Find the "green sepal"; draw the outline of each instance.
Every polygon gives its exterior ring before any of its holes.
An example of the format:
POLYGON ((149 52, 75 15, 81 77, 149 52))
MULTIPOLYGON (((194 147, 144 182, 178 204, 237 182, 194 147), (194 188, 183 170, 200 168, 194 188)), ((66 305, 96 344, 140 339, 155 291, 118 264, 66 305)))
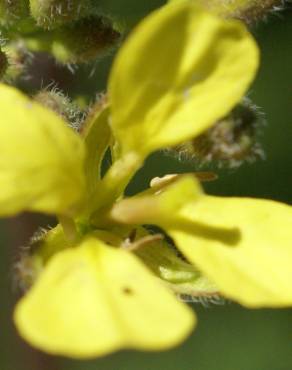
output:
POLYGON ((106 151, 109 146, 112 137, 109 125, 109 109, 106 102, 103 103, 99 101, 91 108, 81 133, 85 140, 86 151, 87 155, 85 163, 85 173, 87 184, 87 195, 88 202, 90 202, 93 194, 95 193, 96 187, 101 178, 101 165, 106 151))
POLYGON ((209 280, 199 272, 199 270, 185 260, 174 246, 169 245, 165 240, 154 240, 154 241, 137 249, 135 253, 152 271, 157 276, 167 284, 175 293, 194 297, 214 295, 218 293, 217 287, 209 280))

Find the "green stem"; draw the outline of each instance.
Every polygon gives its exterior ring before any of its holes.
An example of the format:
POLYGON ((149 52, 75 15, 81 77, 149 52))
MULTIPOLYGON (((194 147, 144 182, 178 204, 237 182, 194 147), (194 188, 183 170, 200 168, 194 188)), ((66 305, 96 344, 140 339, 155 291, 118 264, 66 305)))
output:
POLYGON ((138 169, 142 166, 143 160, 136 153, 132 152, 126 155, 115 162, 113 164, 104 177, 97 186, 95 196, 93 197, 92 204, 90 208, 90 213, 92 216, 92 218, 96 218, 101 211, 107 208, 113 204, 123 193, 126 187, 131 179, 138 169))

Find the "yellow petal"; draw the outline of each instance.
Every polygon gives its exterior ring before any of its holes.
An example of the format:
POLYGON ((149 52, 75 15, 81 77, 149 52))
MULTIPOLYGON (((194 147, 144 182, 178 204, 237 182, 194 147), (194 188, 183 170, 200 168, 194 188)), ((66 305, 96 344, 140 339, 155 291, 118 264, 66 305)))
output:
POLYGON ((67 213, 73 205, 79 201, 84 191, 84 176, 83 171, 84 149, 81 139, 67 127, 63 121, 52 112, 33 102, 15 89, 4 85, 0 85, 0 105, 2 116, 0 127, 0 185, 1 189, 0 200, 0 215, 11 215, 24 210, 31 210, 49 213, 67 213))
POLYGON ((177 181, 162 189, 153 195, 150 192, 150 195, 139 195, 127 198, 115 204, 110 211, 109 217, 118 222, 128 224, 144 224, 142 223, 155 224, 173 222, 177 217, 179 209, 189 202, 196 202, 203 194, 199 181, 193 175, 184 175, 186 176, 179 177, 177 181))
POLYGON ((179 217, 183 220, 180 225, 168 227, 167 231, 174 240, 177 246, 188 259, 199 267, 210 279, 214 281, 223 294, 249 307, 263 307, 267 306, 276 307, 292 305, 292 290, 291 286, 292 274, 292 228, 292 207, 272 201, 244 198, 225 198, 205 196, 195 203, 191 203, 181 210, 179 217), (203 225, 206 229, 196 230, 196 225, 203 225), (208 232, 207 226, 211 227, 208 232))
POLYGON ((292 207, 284 204, 268 200, 241 198, 229 198, 208 196, 198 193, 198 183, 187 176, 171 185, 168 189, 161 193, 153 196, 142 196, 122 201, 112 208, 111 217, 116 220, 128 224, 138 222, 146 224, 155 224, 163 228, 173 239, 177 248, 211 280, 224 295, 249 307, 278 307, 292 305, 292 290, 291 286, 292 274, 292 207))
POLYGON ((192 311, 180 302, 165 288, 156 279, 132 254, 123 250, 110 247, 95 239, 88 239, 79 247, 61 252, 50 260, 45 270, 31 290, 17 305, 15 313, 15 321, 21 335, 34 346, 50 353, 66 355, 71 357, 82 358, 104 355, 121 348, 134 348, 146 350, 159 350, 171 347, 181 342, 190 332, 194 324, 194 317, 192 311))
POLYGON ((242 97, 254 77, 258 64, 258 49, 252 37, 241 23, 236 21, 224 21, 204 11, 193 4, 184 2, 165 6, 145 19, 132 34, 121 49, 116 59, 110 76, 109 95, 112 108, 112 128, 123 152, 134 151, 144 156, 159 148, 174 145, 199 134, 211 126, 217 120, 227 114, 242 97))

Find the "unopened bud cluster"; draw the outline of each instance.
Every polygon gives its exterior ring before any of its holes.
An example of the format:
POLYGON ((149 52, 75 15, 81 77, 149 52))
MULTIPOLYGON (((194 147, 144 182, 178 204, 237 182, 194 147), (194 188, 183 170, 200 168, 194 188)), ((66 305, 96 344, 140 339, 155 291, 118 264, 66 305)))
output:
MULTIPOLYGON (((14 56, 18 51, 20 45, 27 50, 34 52, 41 51, 51 53, 60 63, 82 63, 91 61, 102 55, 113 47, 119 40, 121 35, 120 30, 113 19, 104 16, 98 6, 96 1, 92 0, 0 0, 0 30, 2 38, 5 41, 3 51, 14 56)), ((6 65, 1 62, 6 58, 1 53, 0 70, 0 76, 4 75, 6 65)), ((18 74, 9 71, 9 78, 14 77, 18 74)))

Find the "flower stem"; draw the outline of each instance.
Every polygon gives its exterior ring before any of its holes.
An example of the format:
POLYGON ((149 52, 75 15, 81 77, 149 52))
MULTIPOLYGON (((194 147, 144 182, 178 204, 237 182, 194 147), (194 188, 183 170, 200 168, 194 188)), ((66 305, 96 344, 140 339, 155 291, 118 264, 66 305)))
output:
POLYGON ((112 166, 105 175, 97 187, 95 195, 92 201, 91 210, 91 214, 96 215, 99 211, 108 207, 112 205, 123 193, 130 180, 138 169, 140 168, 143 162, 139 156, 134 153, 130 153, 125 156, 114 162, 112 166))

